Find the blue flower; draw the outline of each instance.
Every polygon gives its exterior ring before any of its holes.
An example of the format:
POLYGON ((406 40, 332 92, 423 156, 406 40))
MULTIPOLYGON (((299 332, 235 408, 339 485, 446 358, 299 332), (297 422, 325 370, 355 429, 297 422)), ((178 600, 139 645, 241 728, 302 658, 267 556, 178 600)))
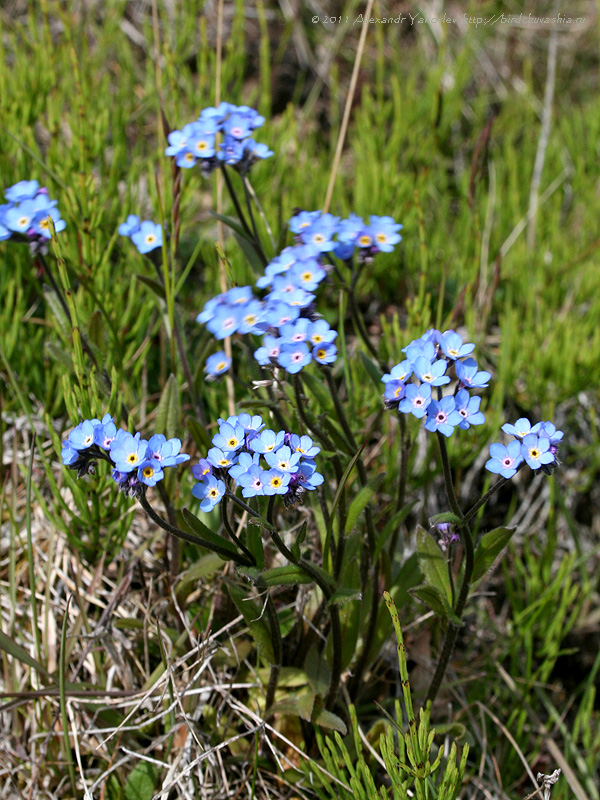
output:
POLYGON ((145 254, 157 248, 162 247, 163 241, 163 232, 160 224, 156 224, 147 220, 142 222, 139 229, 131 234, 131 239, 141 254, 145 254))
POLYGON ((217 340, 220 340, 230 336, 239 329, 241 313, 239 308, 228 306, 223 306, 218 309, 213 317, 206 324, 207 329, 214 335, 217 340))
POLYGON ((176 438, 167 439, 163 434, 154 434, 148 441, 147 446, 146 457, 160 463, 164 467, 175 466, 186 461, 191 457, 188 454, 180 453, 182 443, 180 439, 176 438))
POLYGON ((457 377, 463 386, 470 388, 486 388, 492 375, 486 371, 478 371, 477 362, 472 358, 468 358, 463 361, 455 361, 455 369, 457 377))
POLYGON ((219 433, 213 436, 212 443, 216 447, 228 452, 234 452, 245 446, 245 432, 244 427, 238 424, 234 425, 224 422, 219 429, 219 433))
POLYGON ((216 446, 208 450, 207 459, 210 464, 217 468, 226 469, 237 463, 237 456, 235 452, 224 451, 216 446))
POLYGON ((410 378, 413 373, 413 368, 412 363, 408 360, 404 360, 393 367, 390 373, 384 374, 381 380, 385 383, 392 381, 397 382, 395 381, 405 382, 410 378))
POLYGON ((200 458, 197 465, 192 466, 192 473, 195 479, 199 481, 203 480, 205 476, 212 475, 212 466, 206 459, 200 458))
POLYGON ((140 433, 136 433, 135 436, 127 432, 124 432, 112 441, 110 445, 110 455, 115 465, 115 467, 119 472, 128 473, 138 468, 145 459, 148 442, 140 438, 140 433))
POLYGON ((314 360, 321 364, 327 365, 335 362, 337 358, 337 349, 335 345, 331 343, 327 343, 314 347, 312 352, 312 356, 314 360))
POLYGON ((94 442, 103 449, 109 450, 111 443, 117 435, 117 430, 114 419, 110 414, 106 414, 102 419, 101 423, 94 428, 94 442))
POLYGON ((500 443, 494 443, 490 445, 490 451, 491 459, 486 462, 485 468, 492 473, 499 474, 508 479, 515 475, 519 466, 523 462, 523 457, 521 453, 521 445, 519 441, 513 440, 506 446, 500 443))
POLYGON ((212 355, 207 358, 204 369, 208 377, 216 377, 223 374, 229 370, 232 362, 230 358, 226 356, 225 351, 220 351, 212 355))
POLYGON ((156 485, 156 483, 164 478, 163 466, 158 460, 151 458, 143 461, 138 468, 137 475, 138 480, 148 486, 152 487, 156 485))
POLYGON ((259 347, 254 353, 255 358, 261 366, 266 366, 271 363, 276 363, 279 356, 282 340, 274 336, 266 335, 263 339, 263 346, 259 347))
POLYGON ((455 397, 456 409, 459 414, 462 418, 459 423, 459 427, 466 430, 472 425, 479 425, 484 423, 485 419, 484 415, 479 409, 481 401, 481 397, 471 397, 466 389, 460 389, 455 397))
POLYGON ((132 215, 128 215, 126 222, 120 224, 117 232, 121 235, 131 237, 132 234, 136 232, 140 229, 140 218, 136 215, 130 214, 132 215))
POLYGON ((280 431, 277 433, 269 429, 265 429, 249 442, 249 447, 253 452, 262 454, 273 451, 279 447, 284 443, 285 431, 280 431))
POLYGON ((308 490, 313 490, 324 482, 324 479, 322 475, 316 471, 316 464, 311 461, 306 461, 300 464, 298 471, 293 477, 297 482, 301 486, 308 490))
POLYGON ((416 418, 421 418, 426 415, 428 406, 431 402, 431 386, 426 383, 419 386, 412 384, 406 385, 405 396, 399 405, 399 411, 403 413, 412 413, 416 418))
POLYGON ((446 376, 445 373, 447 366, 447 362, 443 359, 431 363, 425 356, 419 356, 414 362, 413 366, 415 375, 424 383, 434 386, 440 386, 450 382, 450 377, 446 376))
POLYGON ((373 236, 377 249, 383 252, 392 252, 395 244, 401 241, 402 238, 398 232, 403 226, 395 222, 392 217, 386 216, 371 216, 370 219, 369 229, 373 236))
POLYGON ((291 434, 290 439, 290 445, 291 449, 300 454, 305 458, 314 458, 320 451, 320 447, 313 445, 312 439, 307 435, 300 436, 296 434, 291 434))
POLYGON ((37 180, 30 180, 28 181, 21 181, 8 188, 4 193, 7 200, 13 203, 17 203, 29 199, 33 199, 38 193, 40 189, 39 184, 37 180))
POLYGON ((468 355, 474 350, 475 346, 473 343, 464 344, 460 335, 451 330, 445 332, 441 335, 439 343, 445 355, 452 360, 458 359, 468 355))
POLYGON ((63 465, 68 466, 72 465, 79 459, 80 455, 78 450, 71 444, 69 440, 62 443, 61 453, 61 457, 63 465))
POLYGON ((305 342, 301 342, 296 344, 282 344, 278 360, 279 365, 285 369, 290 374, 296 374, 313 359, 305 342))
POLYGON ((260 478, 263 488, 264 494, 268 496, 276 494, 286 494, 288 485, 290 482, 291 474, 282 472, 276 469, 271 469, 267 471, 261 471, 260 478))
POLYGON ((292 473, 297 471, 299 462, 303 456, 297 452, 292 453, 290 446, 284 445, 275 450, 265 454, 265 459, 271 468, 276 469, 285 473, 292 473))
POLYGON ((252 464, 248 470, 239 475, 236 479, 237 484, 242 487, 242 495, 246 498, 264 494, 263 477, 266 473, 258 464, 252 464))
POLYGON ((91 420, 84 420, 75 427, 68 436, 68 442, 71 447, 76 450, 83 450, 89 448, 94 444, 95 426, 91 420))
POLYGON ((197 498, 201 500, 200 507, 201 511, 207 513, 214 509, 216 505, 220 502, 226 491, 225 483, 209 474, 202 482, 195 484, 192 490, 192 494, 197 498))
POLYGON ((545 436, 538 436, 535 434, 531 433, 524 436, 520 449, 521 454, 531 469, 536 470, 544 465, 548 465, 554 462, 555 458, 554 454, 550 450, 550 439, 545 436))
POLYGON ((329 323, 323 319, 319 319, 309 324, 307 329, 307 333, 310 343, 314 346, 333 342, 339 333, 335 330, 331 329, 329 323))
POLYGON ((240 477, 241 476, 249 471, 251 467, 260 465, 260 454, 258 453, 251 454, 247 452, 242 452, 239 456, 238 463, 229 468, 228 473, 237 483, 240 477))
POLYGON ((434 432, 438 431, 447 437, 453 434, 454 428, 461 422, 462 418, 460 414, 456 409, 455 400, 453 396, 446 396, 439 401, 431 400, 427 410, 427 419, 425 423, 425 428, 430 431, 434 432))
POLYGON ((529 420, 525 418, 519 418, 514 425, 507 423, 502 426, 501 430, 510 435, 512 435, 520 439, 532 432, 531 424, 529 420))

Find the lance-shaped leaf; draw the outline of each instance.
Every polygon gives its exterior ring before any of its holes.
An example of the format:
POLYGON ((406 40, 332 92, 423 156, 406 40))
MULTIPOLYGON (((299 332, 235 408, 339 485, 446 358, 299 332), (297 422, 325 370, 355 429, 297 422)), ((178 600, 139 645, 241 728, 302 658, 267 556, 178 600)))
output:
POLYGON ((446 558, 438 545, 420 524, 417 528, 417 549, 419 564, 428 584, 436 589, 441 595, 448 607, 452 607, 452 593, 446 558))
POLYGON ((174 374, 170 374, 163 390, 159 404, 156 413, 156 429, 158 433, 163 433, 168 439, 176 436, 180 424, 181 408, 179 389, 176 378, 174 374))
POLYGON ((306 584, 314 581, 304 570, 293 564, 272 568, 262 573, 261 580, 267 587, 276 586, 300 584, 306 584))
POLYGON ((228 589, 231 597, 236 607, 243 617, 254 641, 259 651, 269 664, 275 664, 271 633, 267 625, 262 616, 262 609, 252 600, 247 597, 240 587, 228 581, 228 589))
POLYGON ((516 527, 499 527, 483 535, 476 549, 474 561, 474 569, 472 579, 472 583, 483 577, 490 568, 496 558, 508 543, 516 530, 516 527))
POLYGON ((356 523, 358 518, 362 512, 369 503, 375 493, 379 488, 384 477, 384 474, 376 476, 363 487, 359 491, 352 501, 348 509, 345 528, 346 535, 350 533, 356 523))

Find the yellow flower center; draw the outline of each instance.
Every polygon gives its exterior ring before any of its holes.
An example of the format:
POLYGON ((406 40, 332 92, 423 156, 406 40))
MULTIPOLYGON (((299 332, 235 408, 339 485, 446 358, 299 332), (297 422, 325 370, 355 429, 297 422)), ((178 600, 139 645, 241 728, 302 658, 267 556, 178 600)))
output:
POLYGON ((134 464, 138 459, 138 457, 136 453, 130 453, 128 456, 127 461, 132 464, 134 464))
POLYGON ((372 241, 371 237, 367 235, 362 235, 358 240, 360 245, 364 247, 367 246, 371 245, 372 241))
POLYGON ((375 238, 376 238, 377 242, 382 243, 386 241, 387 240, 387 236, 385 234, 381 233, 380 233, 378 234, 377 234, 375 238))
POLYGON ((230 438, 232 439, 228 440, 228 445, 230 448, 234 448, 237 447, 238 443, 238 440, 235 438, 230 438))
POLYGON ((154 474, 154 469, 150 466, 146 466, 142 471, 144 477, 149 478, 154 474))
POLYGON ((317 358, 323 359, 326 355, 326 351, 323 349, 319 349, 317 352, 317 358))
POLYGON ((271 482, 272 486, 276 488, 280 488, 278 487, 281 486, 281 479, 277 477, 274 477, 271 482))

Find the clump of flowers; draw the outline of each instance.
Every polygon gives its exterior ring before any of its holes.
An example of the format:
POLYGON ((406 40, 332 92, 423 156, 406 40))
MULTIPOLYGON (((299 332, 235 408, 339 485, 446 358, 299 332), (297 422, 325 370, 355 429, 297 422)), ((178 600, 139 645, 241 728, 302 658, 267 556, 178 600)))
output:
POLYGON ((551 421, 538 422, 532 426, 529 420, 521 417, 514 425, 507 423, 502 426, 502 431, 514 437, 507 446, 497 442, 490 444, 490 458, 486 463, 485 468, 494 474, 498 474, 507 479, 512 478, 520 468, 526 464, 534 471, 540 470, 549 475, 559 464, 557 456, 559 445, 564 435, 551 421))
POLYGON ((277 365, 294 375, 313 360, 321 364, 331 364, 336 360, 337 350, 334 341, 337 336, 337 331, 330 329, 330 325, 310 308, 314 295, 299 288, 289 291, 272 291, 263 301, 255 296, 251 286, 233 288, 209 300, 196 320, 205 325, 218 341, 235 333, 263 335, 263 344, 254 353, 255 358, 261 366, 277 365))
POLYGON ((148 220, 140 221, 139 217, 135 215, 129 215, 126 221, 119 226, 118 231, 120 235, 129 237, 140 253, 145 254, 150 252, 155 249, 162 247, 163 241, 163 231, 161 225, 148 220))
POLYGON ((66 223, 61 217, 56 201, 50 199, 46 188, 40 186, 37 180, 26 180, 17 183, 6 190, 5 196, 9 203, 0 205, 0 240, 12 240, 28 242, 34 251, 43 251, 47 242, 52 237, 52 228, 58 233, 66 228, 66 223))
POLYGON ((243 497, 282 495, 286 507, 302 501, 303 493, 313 490, 323 482, 323 477, 316 469, 315 457, 320 451, 309 436, 301 436, 283 431, 276 432, 266 428, 261 416, 244 413, 219 420, 219 431, 212 439, 213 446, 205 458, 191 469, 198 482, 191 491, 201 502, 200 507, 203 512, 211 511, 220 501, 231 486, 241 486, 243 497))
POLYGON ((400 413, 411 414, 418 418, 425 418, 425 428, 433 433, 437 431, 447 437, 451 436, 456 426, 466 430, 472 425, 480 425, 486 420, 480 409, 481 398, 470 394, 472 390, 487 387, 491 374, 485 371, 479 371, 477 363, 470 355, 475 347, 473 343, 463 343, 461 336, 451 329, 442 333, 436 330, 430 330, 419 339, 413 341, 402 350, 407 357, 392 368, 391 372, 381 377, 385 385, 384 400, 387 409, 397 408, 400 413), (442 387, 450 385, 453 376, 455 380, 453 392, 444 396, 442 387), (436 400, 432 395, 432 388, 436 388, 436 400))
POLYGON ((371 216, 368 224, 360 217, 352 213, 348 219, 343 219, 318 211, 309 212, 303 211, 290 219, 290 228, 299 243, 313 246, 320 252, 331 253, 341 260, 349 261, 357 251, 360 262, 369 262, 379 252, 392 252, 395 245, 403 239, 399 233, 403 226, 395 222, 391 216, 371 216))
POLYGON ((186 124, 182 130, 175 130, 168 134, 169 145, 165 150, 165 155, 173 157, 179 167, 190 168, 199 163, 203 173, 209 175, 220 162, 234 167, 244 175, 256 161, 270 157, 273 153, 267 145, 258 143, 252 138, 254 131, 264 123, 265 119, 255 110, 247 106, 238 106, 222 101, 218 107, 204 108, 196 121, 186 124), (218 143, 217 139, 219 133, 223 139, 218 143))
POLYGON ((107 414, 101 419, 82 420, 70 433, 62 445, 61 455, 63 464, 77 471, 77 478, 87 474, 94 474, 98 459, 108 461, 112 466, 112 478, 119 486, 120 490, 132 497, 139 496, 147 486, 154 486, 164 478, 164 468, 175 466, 188 460, 190 456, 180 452, 182 444, 178 438, 167 439, 163 434, 154 434, 149 440, 141 439, 141 433, 132 434, 124 429, 117 429, 114 418, 107 414))
MULTIPOLYGON (((381 378, 385 385, 384 402, 388 409, 396 408, 400 413, 409 414, 424 420, 425 429, 450 437, 457 427, 464 429, 484 423, 485 418, 480 409, 481 397, 470 395, 473 390, 487 387, 491 376, 489 372, 479 370, 477 363, 471 354, 475 347, 473 343, 464 343, 460 335, 452 330, 444 331, 431 330, 402 349, 407 358, 394 366, 390 372, 381 378), (445 396, 443 387, 453 387, 445 396), (431 393, 435 387, 436 399, 431 393)), ((488 471, 509 479, 526 463, 533 470, 541 470, 549 474, 558 464, 557 451, 564 434, 550 421, 539 422, 532 426, 528 419, 520 418, 514 425, 506 423, 501 430, 515 438, 507 445, 495 441, 490 447, 490 457, 485 466, 488 471)))

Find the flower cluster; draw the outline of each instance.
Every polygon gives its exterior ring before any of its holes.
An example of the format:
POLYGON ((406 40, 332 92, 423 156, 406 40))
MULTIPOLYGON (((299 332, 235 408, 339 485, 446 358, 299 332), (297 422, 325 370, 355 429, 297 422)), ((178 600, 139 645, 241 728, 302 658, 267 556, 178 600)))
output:
POLYGON ((216 167, 219 161, 232 166, 244 174, 258 160, 270 157, 274 153, 264 144, 259 144, 251 137, 254 131, 264 123, 264 117, 260 116, 257 111, 247 106, 238 106, 222 101, 218 107, 210 107, 203 110, 197 120, 185 125, 181 131, 175 130, 168 135, 169 146, 165 150, 165 155, 174 157, 178 167, 190 168, 199 162, 203 173, 208 174, 216 167), (216 138, 219 133, 224 137, 218 145, 216 138))
POLYGON ((209 331, 219 340, 236 333, 264 335, 262 346, 255 351, 255 359, 263 366, 270 364, 279 365, 291 374, 296 373, 313 360, 323 364, 333 363, 338 355, 334 342, 338 332, 331 329, 328 323, 312 312, 309 307, 315 296, 299 288, 294 292, 273 290, 262 301, 254 295, 251 286, 233 288, 209 300, 197 318, 198 322, 206 324, 209 331))
POLYGON ((391 216, 370 216, 368 226, 360 216, 352 214, 346 219, 341 219, 330 214, 319 211, 308 212, 304 210, 290 219, 290 229, 296 236, 298 242, 315 247, 321 253, 331 253, 342 260, 350 260, 357 249, 361 261, 368 261, 378 252, 392 252, 395 244, 399 243, 402 237, 399 233, 403 226, 395 222, 391 216))
POLYGON ((120 490, 127 493, 132 497, 141 494, 145 486, 155 486, 157 482, 164 478, 164 468, 177 465, 190 459, 189 455, 181 453, 181 442, 178 438, 167 439, 163 434, 155 434, 149 440, 141 439, 140 432, 134 435, 123 429, 117 429, 114 418, 107 414, 101 419, 84 420, 76 426, 62 444, 61 456, 64 465, 77 471, 77 477, 94 473, 97 459, 105 460, 113 465, 112 477, 119 485, 120 490))
POLYGON ((147 220, 141 222, 139 217, 135 215, 129 215, 126 221, 119 226, 118 230, 119 234, 130 238, 141 254, 146 254, 157 248, 162 247, 163 241, 163 231, 160 225, 147 220))
POLYGON ((514 437, 507 446, 497 442, 490 445, 490 458, 486 463, 485 468, 489 471, 508 479, 514 476, 520 467, 526 463, 532 470, 541 470, 549 475, 559 463, 557 458, 558 448, 564 434, 550 421, 539 422, 533 425, 525 418, 520 418, 514 425, 507 423, 501 427, 504 432, 514 437))
POLYGON ((425 428, 430 431, 438 432, 449 438, 457 426, 463 429, 482 424, 485 420, 483 413, 479 411, 481 398, 470 395, 470 390, 486 387, 491 376, 489 372, 478 370, 477 362, 470 356, 475 346, 471 343, 463 343, 461 336, 453 330, 442 332, 431 330, 402 349, 407 357, 382 378, 385 385, 384 400, 387 408, 398 408, 399 412, 413 415, 418 418, 425 418, 425 428), (443 396, 441 387, 451 383, 450 371, 456 378, 453 393, 443 396), (437 389, 437 400, 432 397, 432 387, 437 389))
POLYGON ((57 233, 65 229, 66 223, 61 218, 56 201, 49 198, 47 188, 39 186, 38 181, 33 180, 19 182, 5 191, 5 197, 10 202, 0 205, 0 240, 15 239, 21 239, 35 246, 42 247, 46 241, 51 239, 52 226, 57 233))
POLYGON ((227 420, 219 419, 219 431, 212 439, 213 446, 209 451, 206 459, 201 459, 192 469, 194 477, 199 481, 191 491, 201 502, 200 509, 205 512, 211 511, 221 500, 231 483, 241 487, 243 497, 282 495, 286 506, 299 502, 306 491, 313 490, 323 482, 323 476, 317 472, 314 457, 320 452, 320 448, 314 445, 310 437, 267 429, 261 417, 243 413, 239 415, 230 416, 227 420))

